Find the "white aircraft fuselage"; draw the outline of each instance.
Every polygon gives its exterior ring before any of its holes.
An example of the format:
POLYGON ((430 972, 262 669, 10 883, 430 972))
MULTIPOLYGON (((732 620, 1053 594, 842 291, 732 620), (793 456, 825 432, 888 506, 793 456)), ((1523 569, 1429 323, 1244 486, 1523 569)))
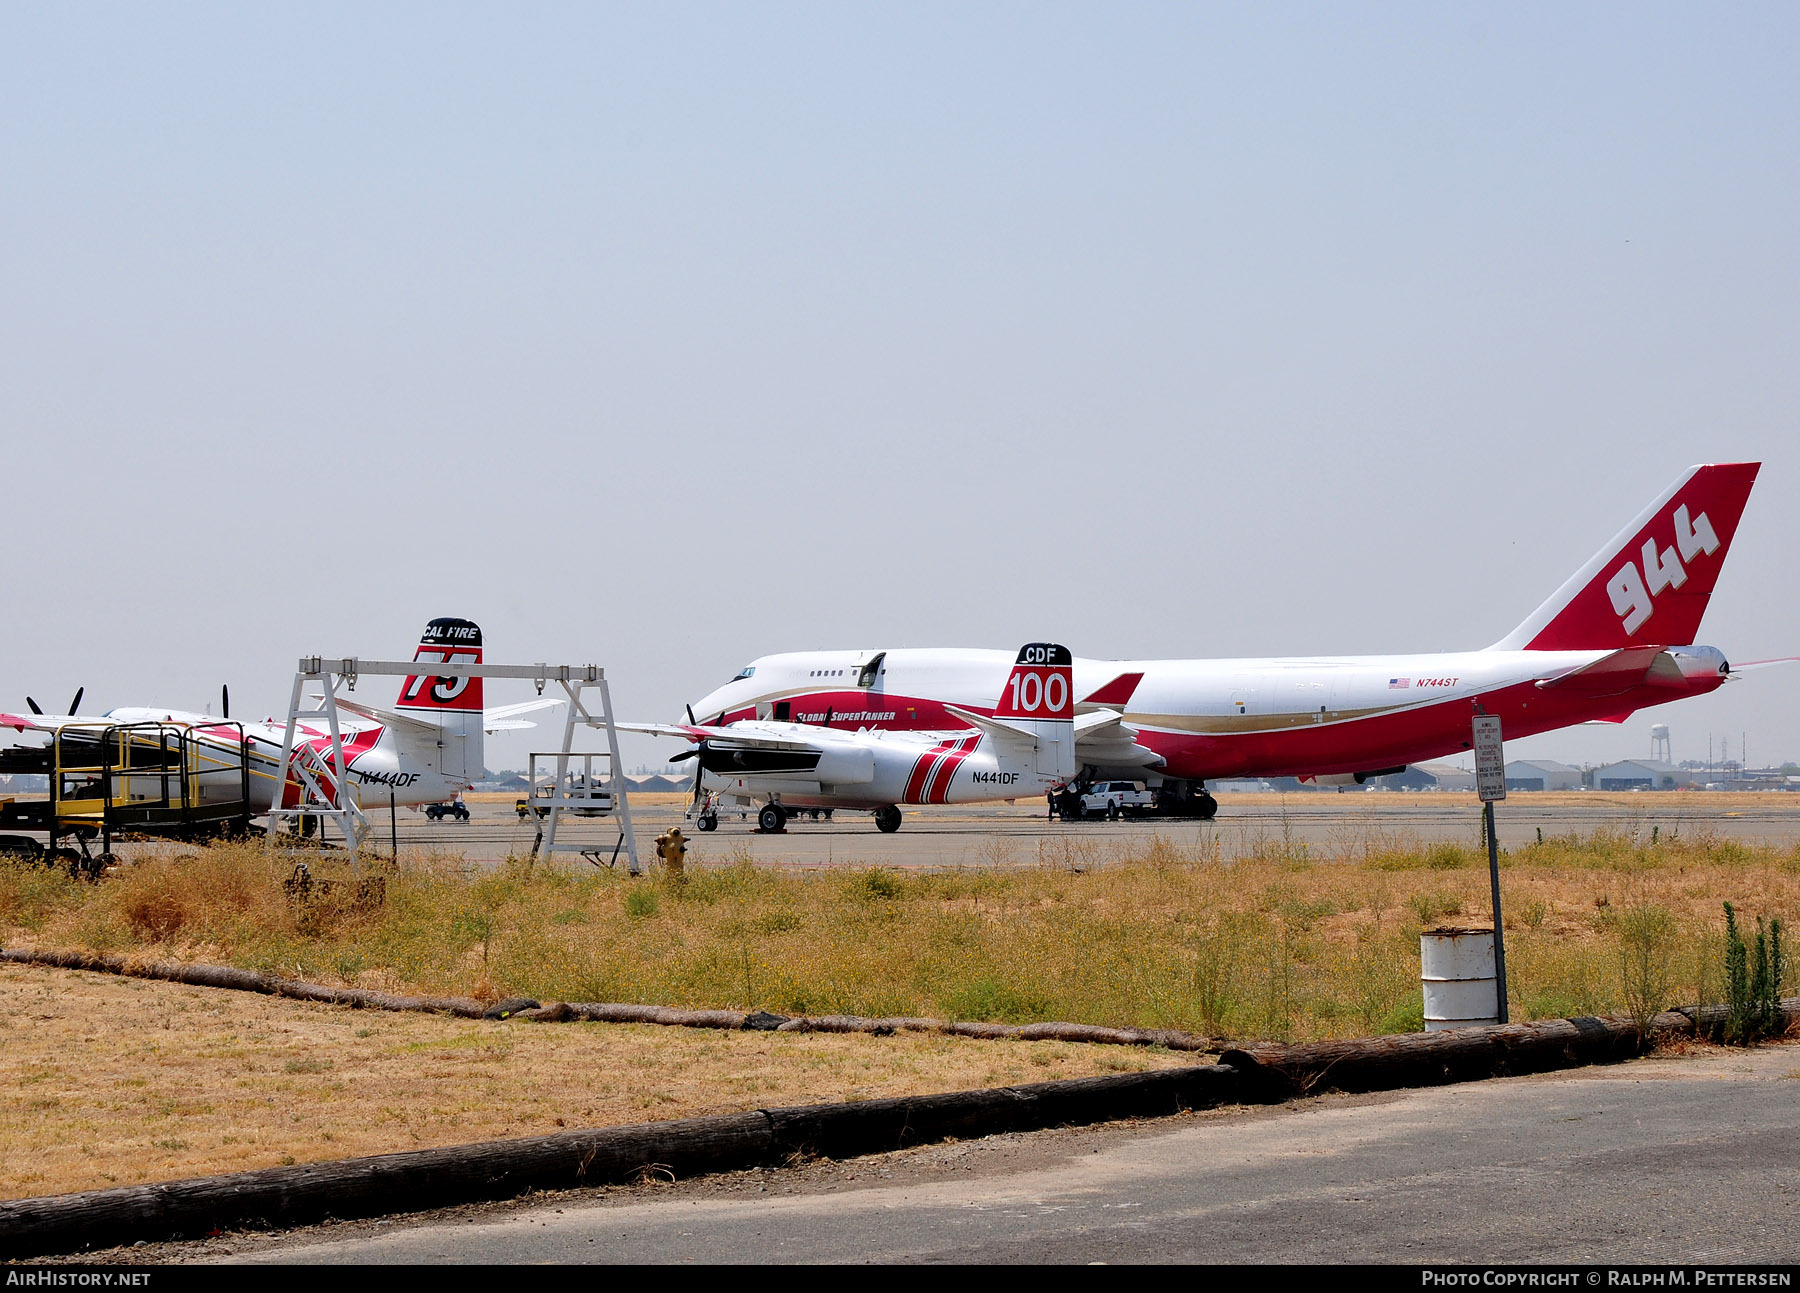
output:
MULTIPOLYGON (((1193 781, 1253 776, 1355 777, 1469 750, 1473 715, 1499 715, 1505 736, 1516 738, 1589 721, 1619 721, 1636 710, 1710 692, 1726 682, 1731 668, 1722 650, 1691 643, 1758 471, 1755 463, 1693 467, 1506 638, 1488 649, 1451 653, 1273 658, 1073 660, 1076 715, 1116 712, 1123 725, 1076 744, 1082 763, 1100 776, 1147 772, 1193 781)), ((944 705, 990 713, 1012 660, 1008 652, 969 648, 896 648, 785 653, 764 656, 691 707, 702 723, 770 719, 844 727, 934 731, 960 727, 944 705)))

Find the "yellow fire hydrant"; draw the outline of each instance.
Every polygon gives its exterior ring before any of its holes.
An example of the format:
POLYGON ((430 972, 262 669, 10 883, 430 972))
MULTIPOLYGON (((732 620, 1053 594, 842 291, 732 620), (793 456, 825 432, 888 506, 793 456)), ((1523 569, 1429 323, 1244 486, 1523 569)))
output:
POLYGON ((678 880, 684 878, 684 867, 686 848, 686 842, 680 828, 676 826, 656 838, 656 854, 662 861, 670 876, 678 880))

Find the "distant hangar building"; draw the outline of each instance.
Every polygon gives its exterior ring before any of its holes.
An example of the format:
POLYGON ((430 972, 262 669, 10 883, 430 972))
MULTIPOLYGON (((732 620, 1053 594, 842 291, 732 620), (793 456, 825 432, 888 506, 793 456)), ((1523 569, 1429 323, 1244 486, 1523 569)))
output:
POLYGON ((1435 788, 1441 790, 1471 791, 1475 789, 1475 776, 1473 771, 1463 769, 1451 764, 1434 762, 1413 765, 1409 771, 1416 771, 1430 777, 1435 788))
POLYGON ((1583 787, 1581 770, 1565 764, 1547 760, 1517 760, 1507 763, 1505 770, 1507 791, 1546 791, 1577 790, 1583 787))
POLYGON ((1656 760, 1627 760, 1604 766, 1593 773, 1595 789, 1612 791, 1647 790, 1674 790, 1688 787, 1692 781, 1691 771, 1656 760))

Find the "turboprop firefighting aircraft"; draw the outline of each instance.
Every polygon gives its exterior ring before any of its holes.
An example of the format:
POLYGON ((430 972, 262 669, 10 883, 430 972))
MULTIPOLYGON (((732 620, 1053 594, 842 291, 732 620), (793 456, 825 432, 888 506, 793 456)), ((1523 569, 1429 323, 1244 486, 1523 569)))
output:
MULTIPOLYGON (((1083 782, 1118 777, 1160 780, 1164 809, 1210 818, 1218 807, 1203 782, 1220 777, 1298 776, 1329 784, 1358 783, 1470 748, 1472 714, 1500 715, 1507 737, 1520 737, 1589 721, 1621 722, 1636 710, 1714 691, 1734 673, 1721 649, 1693 643, 1761 464, 1698 465, 1684 474, 1513 631, 1485 650, 1391 656, 1184 660, 1073 660, 1079 790, 1083 782)), ((1005 675, 1006 654, 977 648, 792 652, 761 657, 691 708, 718 727, 766 718, 852 729, 937 730, 953 725, 953 714, 991 712, 1005 675)))
POLYGON ((773 721, 748 717, 720 724, 618 724, 623 729, 696 741, 697 748, 677 758, 698 758, 695 795, 700 830, 715 830, 719 803, 766 800, 757 815, 760 828, 769 833, 783 829, 789 808, 871 809, 879 830, 893 833, 901 824, 900 804, 965 803, 1038 796, 1069 781, 1077 772, 1070 652, 1058 644, 1032 643, 1020 649, 996 699, 978 712, 951 704, 942 705, 939 731, 845 730, 833 726, 839 718, 827 710, 814 722, 773 721))
MULTIPOLYGON (((0 727, 50 735, 48 744, 0 749, 0 769, 44 772, 52 777, 51 801, 0 804, 0 827, 47 831, 82 841, 114 825, 177 835, 203 834, 265 814, 277 803, 290 808, 300 803, 301 785, 291 771, 278 797, 275 784, 288 731, 285 720, 242 722, 214 714, 150 707, 119 707, 100 715, 46 715, 31 701, 29 714, 0 713, 0 727)), ((534 726, 518 715, 560 702, 541 699, 484 711, 482 678, 433 676, 428 670, 405 678, 393 709, 383 709, 339 695, 336 703, 346 714, 341 736, 349 793, 361 802, 415 806, 451 799, 482 775, 485 733, 534 726)), ((480 663, 482 631, 470 621, 442 617, 429 622, 413 658, 423 666, 442 662, 480 663)), ((318 723, 301 723, 294 734, 296 761, 323 786, 329 802, 340 802, 330 732, 318 723)), ((33 840, 0 835, 0 848, 26 850, 33 840)), ((222 693, 221 711, 229 711, 228 693, 222 693)))

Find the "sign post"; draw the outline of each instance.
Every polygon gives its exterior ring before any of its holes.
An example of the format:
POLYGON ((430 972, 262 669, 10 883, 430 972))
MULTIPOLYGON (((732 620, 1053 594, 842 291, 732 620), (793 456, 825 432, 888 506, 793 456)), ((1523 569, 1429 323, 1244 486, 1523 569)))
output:
POLYGON ((1497 1006, 1497 1018, 1502 1025, 1509 1021, 1497 843, 1493 803, 1506 795, 1505 769, 1500 718, 1494 715, 1478 714, 1472 719, 1478 795, 1483 804, 1485 831, 1489 857, 1494 936, 1497 1006))

